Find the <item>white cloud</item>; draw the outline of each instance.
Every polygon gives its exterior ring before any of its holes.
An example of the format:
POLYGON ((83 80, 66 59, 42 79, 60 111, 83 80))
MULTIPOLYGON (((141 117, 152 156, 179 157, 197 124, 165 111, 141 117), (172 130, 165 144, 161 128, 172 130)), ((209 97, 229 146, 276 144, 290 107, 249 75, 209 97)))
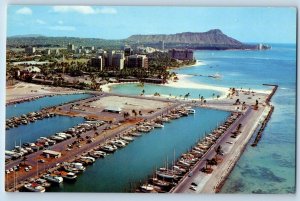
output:
POLYGON ((50 27, 49 28, 49 29, 59 31, 74 31, 77 29, 73 26, 52 26, 50 27))
POLYGON ((32 10, 31 9, 27 7, 25 7, 18 9, 16 12, 16 14, 29 15, 33 14, 32 13, 32 10))
POLYGON ((37 18, 36 22, 41 25, 47 24, 46 23, 46 22, 42 20, 38 19, 37 18))
POLYGON ((60 21, 59 19, 58 24, 62 25, 64 23, 61 19, 60 21))
POLYGON ((61 13, 74 12, 76 12, 82 14, 116 14, 117 12, 117 10, 113 8, 106 7, 99 9, 94 9, 93 7, 89 6, 55 6, 52 8, 53 12, 61 13))

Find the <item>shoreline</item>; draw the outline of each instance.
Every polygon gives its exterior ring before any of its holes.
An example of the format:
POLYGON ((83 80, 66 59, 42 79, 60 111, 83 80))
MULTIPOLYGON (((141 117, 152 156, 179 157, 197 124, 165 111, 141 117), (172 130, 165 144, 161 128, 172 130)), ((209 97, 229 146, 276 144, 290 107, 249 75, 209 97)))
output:
POLYGON ((195 64, 181 66, 179 67, 169 67, 168 71, 174 70, 178 69, 187 68, 198 66, 202 66, 207 65, 203 62, 205 61, 200 60, 196 60, 195 64))
MULTIPOLYGON (((202 84, 194 82, 188 80, 188 78, 192 77, 192 75, 182 74, 176 74, 179 79, 177 82, 171 81, 169 83, 163 84, 156 84, 148 83, 146 84, 152 85, 156 85, 169 87, 176 88, 198 89, 211 90, 217 91, 221 93, 220 98, 219 96, 218 100, 225 99, 228 93, 229 89, 230 88, 225 87, 217 86, 206 84, 202 84)), ((111 88, 116 85, 131 84, 139 84, 139 82, 124 82, 120 83, 109 83, 102 86, 101 87, 103 91, 104 92, 111 93, 111 88)), ((256 93, 269 94, 271 90, 251 90, 256 93)), ((160 97, 165 98, 175 98, 175 96, 171 96, 171 97, 167 94, 160 94, 159 98, 160 97)), ((148 97, 155 97, 154 95, 150 94, 144 96, 148 97)), ((204 98, 207 100, 215 100, 211 97, 209 98, 204 98)), ((189 100, 198 100, 198 98, 189 98, 189 100)))

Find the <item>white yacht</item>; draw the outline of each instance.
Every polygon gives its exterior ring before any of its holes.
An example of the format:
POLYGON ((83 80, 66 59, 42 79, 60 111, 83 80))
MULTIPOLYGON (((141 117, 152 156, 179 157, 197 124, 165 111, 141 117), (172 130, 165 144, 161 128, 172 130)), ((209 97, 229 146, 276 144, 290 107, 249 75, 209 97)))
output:
POLYGON ((24 187, 25 189, 31 192, 45 192, 45 187, 42 186, 37 184, 38 183, 28 183, 30 184, 25 184, 24 187))
POLYGON ((77 178, 76 174, 72 172, 68 172, 67 174, 61 176, 66 180, 73 181, 77 179, 77 178))
POLYGON ((165 126, 162 124, 156 123, 152 126, 154 126, 154 128, 163 128, 165 126))
POLYGON ((193 109, 187 109, 188 113, 193 114, 195 114, 197 112, 193 109))
POLYGON ((57 183, 62 183, 63 182, 63 178, 59 176, 55 175, 54 175, 47 174, 43 176, 44 178, 45 179, 50 182, 57 183))

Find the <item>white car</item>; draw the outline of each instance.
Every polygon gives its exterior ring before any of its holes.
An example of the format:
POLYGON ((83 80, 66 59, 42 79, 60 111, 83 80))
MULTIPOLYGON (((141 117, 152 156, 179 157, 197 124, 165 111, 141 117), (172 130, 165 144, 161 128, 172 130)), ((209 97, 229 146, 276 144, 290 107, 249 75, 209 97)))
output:
POLYGON ((225 143, 232 144, 233 144, 233 142, 228 141, 225 143))

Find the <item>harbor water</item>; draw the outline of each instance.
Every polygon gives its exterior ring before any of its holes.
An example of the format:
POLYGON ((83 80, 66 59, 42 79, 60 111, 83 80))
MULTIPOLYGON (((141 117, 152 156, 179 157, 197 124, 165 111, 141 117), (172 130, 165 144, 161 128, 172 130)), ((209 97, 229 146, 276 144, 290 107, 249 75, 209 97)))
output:
POLYGON ((170 123, 164 123, 165 127, 152 130, 151 132, 137 138, 127 146, 118 150, 113 154, 108 156, 103 159, 99 159, 91 166, 87 167, 86 171, 78 177, 76 182, 72 183, 64 183, 59 186, 52 186, 49 191, 60 192, 126 192, 134 190, 152 174, 155 168, 164 167, 167 162, 170 166, 175 159, 183 153, 187 152, 193 145, 207 133, 216 127, 227 119, 229 112, 196 108, 196 115, 191 115, 174 120, 170 123))
POLYGON ((73 94, 69 95, 57 95, 49 97, 49 96, 37 99, 29 102, 25 102, 17 104, 14 104, 6 106, 6 118, 11 118, 15 116, 21 116, 22 114, 26 114, 30 112, 33 112, 38 111, 45 107, 50 107, 64 103, 81 99, 86 98, 92 96, 89 94, 73 94))
POLYGON ((74 126, 85 121, 84 118, 80 117, 57 116, 56 116, 55 117, 42 119, 32 123, 30 123, 26 125, 21 125, 15 128, 12 128, 6 131, 5 145, 5 149, 8 150, 12 150, 14 147, 26 142, 34 142, 40 137, 47 137, 59 132, 66 130, 69 128, 74 126))

